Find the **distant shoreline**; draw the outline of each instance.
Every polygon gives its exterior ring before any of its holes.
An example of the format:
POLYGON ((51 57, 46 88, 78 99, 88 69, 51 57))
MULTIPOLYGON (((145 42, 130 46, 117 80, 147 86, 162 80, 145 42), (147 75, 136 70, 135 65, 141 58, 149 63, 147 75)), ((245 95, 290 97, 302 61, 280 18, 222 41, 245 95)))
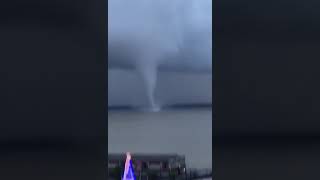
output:
MULTIPOLYGON (((211 108, 214 106, 211 104, 186 104, 184 105, 173 105, 165 106, 160 110, 183 110, 196 109, 211 108)), ((108 108, 108 112, 109 110, 114 111, 136 111, 138 108, 131 106, 111 106, 109 107, 108 108)))

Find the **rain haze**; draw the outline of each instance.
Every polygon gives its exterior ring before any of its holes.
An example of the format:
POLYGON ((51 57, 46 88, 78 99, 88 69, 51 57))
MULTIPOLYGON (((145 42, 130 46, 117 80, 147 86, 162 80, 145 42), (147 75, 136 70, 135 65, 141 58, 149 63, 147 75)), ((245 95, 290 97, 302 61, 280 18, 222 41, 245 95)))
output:
POLYGON ((212 0, 137 0, 133 1, 125 0, 108 0, 108 135, 108 153, 121 153, 129 151, 139 153, 175 153, 186 155, 188 165, 197 168, 212 168, 212 118, 211 114, 212 98, 212 0))

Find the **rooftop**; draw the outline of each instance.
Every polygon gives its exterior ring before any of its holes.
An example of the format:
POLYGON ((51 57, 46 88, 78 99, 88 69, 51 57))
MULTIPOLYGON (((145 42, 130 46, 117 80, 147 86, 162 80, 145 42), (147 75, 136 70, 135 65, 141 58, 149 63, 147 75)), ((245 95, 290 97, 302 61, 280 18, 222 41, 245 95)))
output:
MULTIPOLYGON (((131 154, 133 160, 134 159, 140 160, 157 161, 162 160, 175 159, 180 158, 178 159, 183 159, 186 157, 176 154, 131 154)), ((120 153, 118 154, 108 154, 108 160, 125 160, 126 158, 126 157, 125 153, 121 154, 120 153)))

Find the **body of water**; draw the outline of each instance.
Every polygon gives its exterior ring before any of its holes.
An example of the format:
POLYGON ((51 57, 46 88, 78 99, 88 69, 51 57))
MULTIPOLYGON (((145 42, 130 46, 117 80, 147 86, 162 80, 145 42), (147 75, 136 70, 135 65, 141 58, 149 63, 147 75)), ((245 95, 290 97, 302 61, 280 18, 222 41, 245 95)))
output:
POLYGON ((167 110, 156 113, 151 113, 127 111, 108 111, 108 149, 109 153, 123 153, 128 151, 134 153, 177 153, 186 156, 186 160, 188 168, 212 168, 212 112, 211 108, 188 108, 184 109, 167 110))

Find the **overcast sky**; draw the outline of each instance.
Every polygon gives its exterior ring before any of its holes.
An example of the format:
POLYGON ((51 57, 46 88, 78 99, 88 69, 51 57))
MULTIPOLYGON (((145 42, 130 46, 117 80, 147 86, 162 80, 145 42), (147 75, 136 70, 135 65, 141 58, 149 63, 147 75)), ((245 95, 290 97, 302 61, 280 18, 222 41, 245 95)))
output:
MULTIPOLYGON (((159 56, 158 62, 164 69, 168 68, 187 71, 185 75, 178 73, 161 73, 157 85, 157 93, 158 99, 162 100, 164 104, 177 102, 182 103, 197 103, 201 102, 206 103, 211 102, 212 56, 212 0, 137 0, 133 1, 125 0, 108 0, 108 40, 109 50, 108 60, 109 66, 117 64, 121 61, 128 62, 136 61, 140 53, 144 53, 148 51, 155 55, 159 56), (202 73, 201 77, 198 73, 202 73)), ((123 104, 127 99, 129 104, 133 101, 139 104, 143 103, 143 90, 140 85, 139 78, 133 77, 135 72, 120 72, 109 69, 109 77, 108 81, 109 89, 108 95, 109 99, 109 105, 114 104, 123 104), (124 98, 124 94, 135 94, 136 91, 141 93, 132 98, 124 98), (123 89, 131 91, 123 93, 123 89)))

